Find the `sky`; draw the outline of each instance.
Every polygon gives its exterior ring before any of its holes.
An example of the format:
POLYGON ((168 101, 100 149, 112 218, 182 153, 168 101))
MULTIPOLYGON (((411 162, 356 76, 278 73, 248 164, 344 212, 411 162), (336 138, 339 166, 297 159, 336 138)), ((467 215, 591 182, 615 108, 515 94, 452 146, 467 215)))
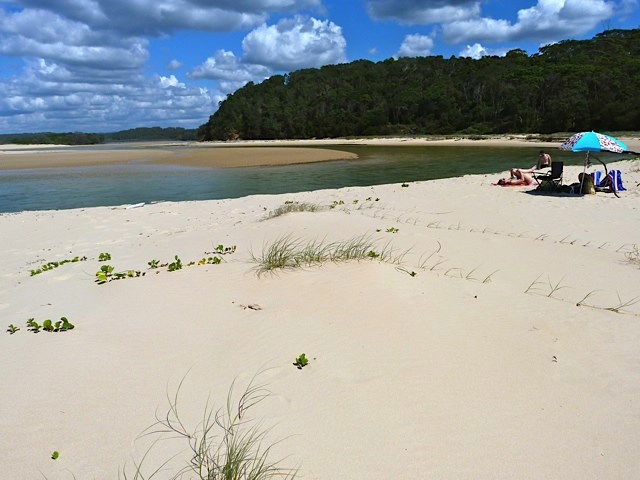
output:
POLYGON ((509 49, 520 48, 534 54, 540 46, 566 39, 584 39, 608 28, 638 28, 640 24, 640 0, 0 0, 0 133, 51 131, 103 132, 142 126, 180 126, 190 129, 204 123, 226 96, 250 81, 257 83, 275 74, 362 59, 378 61, 390 58, 432 55, 480 57, 484 55, 504 55, 509 49))

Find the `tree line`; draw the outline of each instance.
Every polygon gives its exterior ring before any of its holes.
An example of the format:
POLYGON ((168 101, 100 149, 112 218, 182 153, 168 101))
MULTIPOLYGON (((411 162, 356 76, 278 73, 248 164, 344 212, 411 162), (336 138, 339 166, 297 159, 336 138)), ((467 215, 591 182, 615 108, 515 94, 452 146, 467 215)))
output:
POLYGON ((509 51, 504 57, 489 56, 478 59, 438 56, 392 59, 376 63, 365 60, 273 76, 259 84, 249 83, 226 98, 207 122, 198 129, 198 140, 301 138, 401 134, 479 134, 533 132, 543 133, 591 130, 640 130, 640 29, 605 31, 588 40, 568 40, 540 48, 536 54, 530 55, 519 49, 509 51))
POLYGON ((167 128, 155 127, 144 127, 105 133, 95 133, 73 132, 59 133, 51 132, 8 134, 0 134, 0 144, 39 144, 84 145, 99 144, 110 142, 153 141, 180 141, 197 140, 197 130, 171 127, 167 128))

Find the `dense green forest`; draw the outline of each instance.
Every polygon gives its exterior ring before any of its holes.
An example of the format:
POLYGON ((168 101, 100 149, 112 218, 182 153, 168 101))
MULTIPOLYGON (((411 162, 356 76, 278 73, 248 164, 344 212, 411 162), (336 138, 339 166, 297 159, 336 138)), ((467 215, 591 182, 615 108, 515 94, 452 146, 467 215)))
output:
POLYGON ((478 60, 454 57, 446 59, 439 56, 391 59, 376 63, 364 60, 314 69, 306 69, 272 77, 257 85, 250 83, 229 96, 197 133, 200 140, 302 138, 384 134, 473 134, 599 130, 640 130, 640 29, 630 30, 609 30, 583 41, 569 40, 541 48, 537 54, 529 55, 521 50, 512 50, 503 57, 484 57, 478 60))
POLYGON ((148 128, 137 128, 108 133, 88 133, 78 132, 56 133, 50 132, 32 133, 10 134, 0 134, 0 144, 44 144, 83 145, 98 144, 109 142, 147 141, 166 140, 195 140, 197 132, 195 129, 173 128, 150 127, 148 128))

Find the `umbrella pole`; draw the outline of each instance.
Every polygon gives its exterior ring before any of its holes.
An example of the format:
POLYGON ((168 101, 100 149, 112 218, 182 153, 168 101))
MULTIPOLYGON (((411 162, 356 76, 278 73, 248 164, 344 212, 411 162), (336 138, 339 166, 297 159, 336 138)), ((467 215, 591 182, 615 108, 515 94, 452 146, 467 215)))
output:
POLYGON ((588 166, 589 160, 589 151, 587 151, 585 161, 583 172, 583 176, 581 178, 581 182, 580 193, 583 194, 583 190, 584 178, 586 174, 587 164, 588 166))

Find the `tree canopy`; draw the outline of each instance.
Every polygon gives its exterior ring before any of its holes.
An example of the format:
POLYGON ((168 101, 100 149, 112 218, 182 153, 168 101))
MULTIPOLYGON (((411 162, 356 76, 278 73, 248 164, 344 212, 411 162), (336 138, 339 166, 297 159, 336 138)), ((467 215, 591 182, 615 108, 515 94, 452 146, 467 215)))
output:
POLYGON ((545 133, 588 130, 640 130, 640 29, 605 31, 588 40, 568 40, 540 48, 539 52, 530 56, 521 49, 511 50, 503 57, 489 56, 478 59, 438 56, 392 59, 376 63, 365 60, 273 76, 257 85, 250 82, 220 103, 219 108, 198 131, 199 140, 303 138, 391 134, 475 134, 533 132, 545 133))

